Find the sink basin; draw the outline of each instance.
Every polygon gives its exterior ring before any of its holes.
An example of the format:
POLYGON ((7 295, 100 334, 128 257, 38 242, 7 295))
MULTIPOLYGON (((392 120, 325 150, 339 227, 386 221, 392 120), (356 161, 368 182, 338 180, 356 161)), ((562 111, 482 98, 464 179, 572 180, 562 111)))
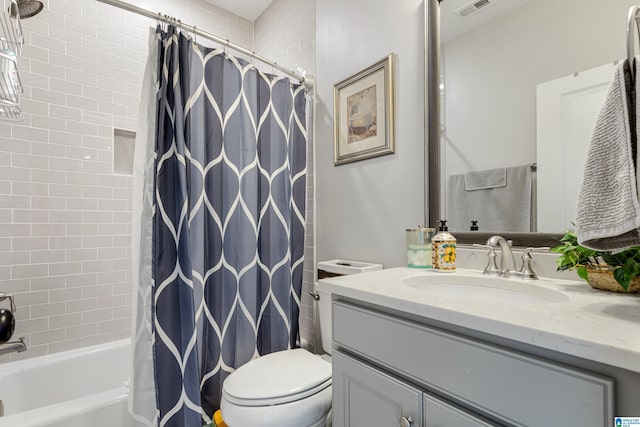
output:
POLYGON ((404 284, 415 289, 440 296, 477 301, 492 302, 498 302, 528 305, 561 302, 569 300, 568 296, 561 292, 538 286, 529 282, 512 280, 494 277, 480 276, 474 277, 443 273, 413 276, 404 280, 404 284))

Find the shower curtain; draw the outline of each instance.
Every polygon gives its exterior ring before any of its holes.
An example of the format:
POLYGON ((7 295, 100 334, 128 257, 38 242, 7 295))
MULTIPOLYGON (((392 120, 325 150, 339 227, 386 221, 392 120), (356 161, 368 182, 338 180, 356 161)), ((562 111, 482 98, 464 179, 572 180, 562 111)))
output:
POLYGON ((198 426, 210 421, 219 405, 223 380, 236 368, 257 356, 297 346, 303 263, 306 184, 306 98, 303 85, 292 84, 289 79, 263 73, 244 60, 227 55, 224 51, 201 47, 170 25, 157 43, 157 69, 148 63, 146 80, 157 74, 155 108, 147 104, 146 143, 136 147, 136 163, 147 175, 139 180, 142 193, 138 290, 132 394, 143 393, 131 399, 131 411, 141 425, 198 426), (140 366, 145 360, 153 362, 153 376, 148 366, 140 366), (154 131, 148 129, 155 120, 154 131))

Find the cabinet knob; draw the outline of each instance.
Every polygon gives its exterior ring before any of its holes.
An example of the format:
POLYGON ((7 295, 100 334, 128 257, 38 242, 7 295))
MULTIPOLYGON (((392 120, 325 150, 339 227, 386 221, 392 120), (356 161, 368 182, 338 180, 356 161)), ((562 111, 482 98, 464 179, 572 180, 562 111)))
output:
POLYGON ((410 416, 403 416, 399 419, 399 423, 400 427, 411 427, 414 421, 412 417, 410 416))

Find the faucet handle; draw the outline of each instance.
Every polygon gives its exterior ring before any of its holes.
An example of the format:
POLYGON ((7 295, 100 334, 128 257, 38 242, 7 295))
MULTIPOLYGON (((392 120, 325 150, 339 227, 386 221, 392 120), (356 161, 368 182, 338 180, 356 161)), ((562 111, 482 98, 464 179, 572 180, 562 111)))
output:
POLYGON ((537 250, 547 250, 551 248, 547 247, 541 247, 533 248, 535 247, 531 247, 524 249, 522 256, 522 265, 521 269, 517 273, 517 277, 527 280, 535 280, 539 278, 533 269, 531 264, 533 260, 531 253, 537 250))
POLYGON ((483 269, 483 274, 497 276, 501 275, 501 271, 498 267, 496 261, 496 255, 494 247, 490 245, 486 245, 478 244, 474 243, 473 246, 482 247, 488 249, 488 263, 484 270, 483 269))

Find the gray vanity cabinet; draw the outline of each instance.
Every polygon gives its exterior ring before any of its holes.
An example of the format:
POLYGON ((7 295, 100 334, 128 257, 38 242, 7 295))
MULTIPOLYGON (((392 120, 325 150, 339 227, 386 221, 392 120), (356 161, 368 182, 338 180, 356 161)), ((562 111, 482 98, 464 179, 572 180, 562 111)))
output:
POLYGON ((368 366, 339 352, 334 352, 332 357, 333 371, 333 388, 334 401, 343 402, 333 408, 333 425, 348 427, 398 426, 403 421, 407 427, 422 426, 422 394, 421 390, 376 369, 368 366))
POLYGON ((333 425, 348 427, 395 426, 406 427, 480 427, 496 427, 496 425, 486 422, 471 414, 421 390, 420 388, 399 379, 382 371, 367 365, 341 352, 335 352, 332 359, 333 367, 333 392, 335 401, 342 402, 333 408, 333 425))
POLYGON ((455 425, 469 427, 514 426, 548 427, 554 425, 575 425, 597 427, 610 424, 614 415, 614 380, 609 377, 479 340, 430 325, 418 318, 408 319, 397 313, 381 308, 360 305, 354 301, 334 300, 333 305, 333 406, 335 427, 369 426, 446 427, 455 425), (411 417, 413 423, 403 423, 402 416, 411 417))
POLYGON ((443 400, 439 399, 434 396, 424 393, 424 427, 498 427, 497 425, 481 419, 477 416, 473 415, 467 411, 452 405, 443 400))

